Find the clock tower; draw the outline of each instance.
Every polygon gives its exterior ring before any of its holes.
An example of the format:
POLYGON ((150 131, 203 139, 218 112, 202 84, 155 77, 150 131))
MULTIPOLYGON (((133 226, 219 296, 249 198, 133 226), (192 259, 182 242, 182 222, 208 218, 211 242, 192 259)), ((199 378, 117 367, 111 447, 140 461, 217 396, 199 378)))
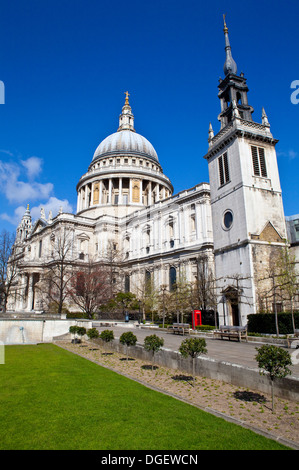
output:
POLYGON ((231 325, 246 325, 248 314, 257 312, 262 306, 261 279, 265 277, 278 253, 285 244, 286 230, 278 168, 275 147, 278 141, 273 138, 267 116, 262 108, 262 123, 257 123, 252 119, 253 109, 247 102, 248 87, 243 73, 237 75, 237 66, 232 56, 226 23, 224 18, 225 54, 224 79, 220 79, 218 96, 221 104, 221 111, 218 117, 221 125, 219 131, 215 136, 210 123, 209 134, 209 148, 204 158, 208 161, 211 197, 214 245, 215 267, 220 323, 231 325))

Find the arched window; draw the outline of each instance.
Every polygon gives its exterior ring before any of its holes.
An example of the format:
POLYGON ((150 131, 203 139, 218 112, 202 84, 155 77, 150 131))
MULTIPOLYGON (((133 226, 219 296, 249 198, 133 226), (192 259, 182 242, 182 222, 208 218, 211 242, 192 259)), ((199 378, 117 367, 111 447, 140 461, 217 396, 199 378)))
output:
POLYGON ((130 292, 130 277, 127 273, 125 276, 125 284, 124 288, 125 292, 130 292))
POLYGON ((175 289, 176 281, 176 268, 172 267, 171 267, 169 271, 169 287, 170 291, 174 290, 175 289))

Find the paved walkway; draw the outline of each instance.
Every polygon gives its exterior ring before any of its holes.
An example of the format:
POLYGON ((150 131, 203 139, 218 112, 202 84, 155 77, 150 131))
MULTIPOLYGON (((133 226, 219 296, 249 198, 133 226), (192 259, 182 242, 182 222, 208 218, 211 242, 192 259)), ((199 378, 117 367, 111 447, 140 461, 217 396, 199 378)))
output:
MULTIPOLYGON (((255 357, 257 353, 256 348, 261 346, 263 343, 254 342, 250 342, 222 339, 224 340, 206 337, 207 349, 207 356, 215 360, 236 364, 254 369, 258 369, 258 366, 255 357)), ((175 350, 177 351, 182 341, 185 337, 183 336, 151 328, 116 326, 111 327, 117 340, 125 331, 132 331, 137 338, 138 343, 143 344, 145 337, 149 335, 154 334, 164 339, 164 348, 175 350)), ((299 378, 299 363, 290 367, 292 371, 292 376, 299 378)), ((299 361, 299 349, 288 349, 291 355, 297 353, 298 363, 299 361)), ((100 332, 105 329, 108 327, 99 327, 96 323, 95 325, 100 332)))

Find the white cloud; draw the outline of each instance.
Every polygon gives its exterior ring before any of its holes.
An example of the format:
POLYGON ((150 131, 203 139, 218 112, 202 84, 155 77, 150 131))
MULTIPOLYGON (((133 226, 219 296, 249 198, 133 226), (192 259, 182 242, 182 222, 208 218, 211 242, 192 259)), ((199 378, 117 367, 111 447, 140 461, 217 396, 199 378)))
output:
POLYGON ((34 178, 40 174, 42 169, 42 159, 33 156, 25 160, 21 160, 21 164, 27 169, 27 174, 29 179, 30 179, 34 178))
POLYGON ((28 177, 30 176, 31 180, 28 182, 19 180, 22 167, 14 162, 7 163, 0 160, 0 190, 5 196, 10 203, 26 203, 40 199, 48 199, 53 190, 53 183, 47 183, 44 184, 33 181, 32 178, 41 172, 41 160, 36 157, 32 157, 21 162, 27 171, 28 177))
POLYGON ((278 152, 277 155, 279 157, 286 157, 292 160, 298 157, 298 152, 297 152, 292 149, 291 149, 287 151, 278 152))
POLYGON ((40 199, 47 199, 50 195, 53 190, 53 184, 51 183, 42 184, 34 182, 32 183, 27 183, 20 181, 15 181, 17 182, 8 183, 6 189, 6 196, 10 203, 19 203, 32 201, 40 199))
POLYGON ((48 201, 44 204, 40 204, 30 209, 31 215, 34 220, 37 220, 40 216, 40 212, 41 208, 44 208, 46 217, 47 219, 49 216, 49 212, 52 211, 52 214, 53 218, 57 215, 61 207, 63 212, 72 212, 72 207, 67 199, 61 200, 55 197, 50 197, 48 201))
POLYGON ((17 226, 20 222, 25 212, 26 208, 23 206, 18 206, 20 207, 16 208, 13 215, 10 215, 5 212, 5 213, 0 214, 0 219, 7 221, 13 225, 17 226))
MULTIPOLYGON (((53 196, 54 186, 51 182, 41 183, 37 181, 37 177, 41 174, 42 168, 42 159, 33 156, 25 160, 13 161, 7 162, 0 159, 0 192, 4 195, 9 204, 18 205, 14 210, 13 214, 3 211, 0 215, 0 219, 7 221, 14 225, 18 225, 24 214, 28 203, 31 204, 35 203, 35 206, 30 207, 32 218, 35 220, 40 217, 40 210, 42 206, 45 210, 47 218, 50 210, 54 218, 62 207, 62 212, 72 212, 72 207, 66 198, 61 200, 53 196)), ((0 150, 0 152, 12 156, 9 151, 0 150)))
MULTIPOLYGON (((37 205, 37 206, 30 207, 30 211, 32 218, 33 223, 40 218, 40 214, 41 208, 44 208, 46 217, 48 220, 49 216, 49 212, 52 211, 52 216, 53 218, 57 215, 61 207, 63 212, 67 212, 72 213, 72 207, 67 199, 61 200, 55 197, 50 197, 46 203, 37 205)), ((16 226, 19 224, 25 212, 27 207, 21 205, 16 208, 12 216, 6 213, 0 214, 0 219, 5 220, 16 226)))
POLYGON ((291 159, 295 159, 298 155, 298 153, 292 150, 289 150, 289 158, 291 159))

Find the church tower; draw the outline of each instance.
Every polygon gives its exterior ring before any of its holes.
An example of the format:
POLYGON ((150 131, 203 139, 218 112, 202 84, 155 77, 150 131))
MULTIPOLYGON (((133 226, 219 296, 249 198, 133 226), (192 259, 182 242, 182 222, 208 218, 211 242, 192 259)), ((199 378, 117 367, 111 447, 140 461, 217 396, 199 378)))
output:
POLYGON ((220 323, 232 325, 246 325, 248 315, 266 307, 261 304, 263 296, 261 279, 266 277, 275 257, 284 245, 286 234, 285 222, 275 146, 278 141, 272 137, 266 112, 262 109, 262 123, 257 123, 252 119, 253 109, 247 102, 248 87, 243 73, 237 75, 237 66, 233 58, 228 33, 228 29, 224 18, 225 53, 224 78, 220 80, 218 96, 221 104, 221 111, 218 117, 221 125, 220 131, 215 135, 210 123, 209 134, 209 149, 205 157, 208 163, 211 195, 215 264, 215 271, 217 286, 220 323))
POLYGON ((17 228, 16 235, 16 242, 20 243, 24 242, 27 238, 32 228, 32 220, 30 211, 29 207, 29 203, 20 223, 17 228))

